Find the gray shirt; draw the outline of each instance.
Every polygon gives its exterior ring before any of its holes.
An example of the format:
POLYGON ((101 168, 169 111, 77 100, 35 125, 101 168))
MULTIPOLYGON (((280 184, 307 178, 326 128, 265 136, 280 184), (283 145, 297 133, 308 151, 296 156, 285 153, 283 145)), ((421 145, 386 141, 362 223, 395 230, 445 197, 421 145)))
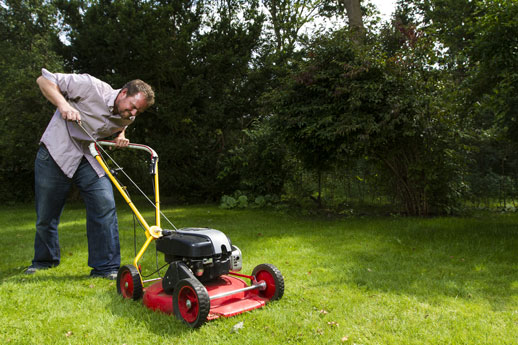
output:
MULTIPOLYGON (((52 73, 42 68, 42 76, 57 85, 70 105, 80 112, 82 125, 96 140, 107 137, 124 129, 135 120, 135 116, 125 119, 113 114, 114 102, 121 89, 114 90, 109 84, 87 74, 70 74, 52 73)), ((64 120, 57 109, 39 142, 44 143, 52 157, 67 177, 72 178, 83 157, 87 159, 100 178, 105 174, 101 167, 88 150, 88 145, 92 140, 77 123, 64 120)))

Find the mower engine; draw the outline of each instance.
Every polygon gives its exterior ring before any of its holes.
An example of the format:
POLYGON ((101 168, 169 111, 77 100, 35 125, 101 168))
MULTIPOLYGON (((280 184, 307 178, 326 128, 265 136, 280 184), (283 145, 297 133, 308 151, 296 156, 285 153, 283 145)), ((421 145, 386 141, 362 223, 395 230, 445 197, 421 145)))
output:
POLYGON ((187 278, 194 278, 202 282, 207 282, 226 274, 231 271, 235 272, 241 270, 242 266, 242 258, 241 251, 237 247, 232 245, 230 239, 222 232, 214 229, 204 228, 184 228, 171 232, 171 233, 156 240, 157 250, 164 253, 165 261, 169 263, 169 267, 163 279, 162 284, 164 292, 172 294, 177 283, 181 280, 187 278))
MULTIPOLYGON (((242 258, 241 251, 231 243, 230 239, 222 232, 214 229, 193 227, 171 230, 160 229, 160 217, 163 216, 159 206, 158 169, 158 156, 154 150, 147 146, 138 144, 130 144, 128 148, 146 151, 151 154, 151 166, 150 171, 155 181, 155 213, 156 225, 149 226, 135 207, 128 194, 106 165, 98 150, 101 146, 116 146, 114 142, 97 141, 89 145, 90 151, 136 215, 146 232, 146 241, 132 263, 120 267, 117 276, 117 292, 125 298, 136 300, 142 299, 145 306, 151 309, 174 315, 190 327, 194 328, 199 327, 207 321, 222 317, 229 317, 262 307, 267 303, 280 299, 284 292, 284 279, 281 273, 274 265, 265 263, 255 266, 250 275, 236 273, 242 269, 242 258), (157 250, 164 253, 168 268, 164 277, 145 280, 138 262, 152 241, 155 241, 157 250), (143 285, 155 281, 150 286, 143 285), (243 279, 249 279, 249 284, 243 279)), ((91 139, 96 140, 87 132, 91 139)), ((161 273, 159 268, 155 273, 161 273)))

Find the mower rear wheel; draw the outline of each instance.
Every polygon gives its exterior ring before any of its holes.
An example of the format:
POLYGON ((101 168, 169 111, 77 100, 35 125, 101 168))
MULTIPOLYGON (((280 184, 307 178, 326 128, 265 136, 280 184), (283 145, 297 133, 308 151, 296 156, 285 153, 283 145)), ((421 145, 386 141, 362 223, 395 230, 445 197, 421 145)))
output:
POLYGON ((173 294, 173 308, 175 316, 192 328, 198 328, 206 322, 210 309, 210 300, 209 295, 206 289, 198 280, 191 278, 181 279, 176 285, 173 294))
POLYGON ((272 301, 280 299, 283 295, 284 291, 284 281, 283 277, 281 273, 274 265, 270 264, 260 264, 254 268, 252 274, 255 278, 259 284, 263 280, 266 284, 266 288, 263 290, 258 291, 260 297, 266 298, 272 301))
POLYGON ((130 299, 137 300, 141 298, 143 294, 143 288, 142 283, 138 269, 132 265, 125 265, 120 268, 118 272, 117 279, 117 291, 125 298, 130 299))

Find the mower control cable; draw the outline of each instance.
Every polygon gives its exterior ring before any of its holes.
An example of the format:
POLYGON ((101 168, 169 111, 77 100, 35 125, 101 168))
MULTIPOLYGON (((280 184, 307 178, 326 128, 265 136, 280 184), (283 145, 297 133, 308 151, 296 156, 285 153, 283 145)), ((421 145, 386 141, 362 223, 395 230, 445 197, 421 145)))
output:
MULTIPOLYGON (((89 132, 85 129, 80 121, 75 121, 79 126, 90 138, 96 145, 116 166, 118 171, 121 171, 124 175, 133 185, 145 198, 156 210, 158 208, 141 189, 130 177, 124 170, 107 152, 89 132)), ((159 212, 175 230, 178 230, 175 226, 165 215, 160 209, 159 212)))

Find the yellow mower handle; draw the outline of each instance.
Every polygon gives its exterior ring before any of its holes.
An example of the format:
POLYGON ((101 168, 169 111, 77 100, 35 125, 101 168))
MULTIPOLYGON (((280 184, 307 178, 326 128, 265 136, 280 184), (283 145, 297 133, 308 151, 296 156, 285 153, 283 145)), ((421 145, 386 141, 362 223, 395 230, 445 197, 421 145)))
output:
MULTIPOLYGON (((104 162, 97 147, 96 143, 90 143, 89 148, 90 152, 100 165, 127 203, 145 229, 146 241, 134 260, 133 265, 138 268, 138 262, 151 242, 155 239, 162 236, 162 230, 160 227, 160 203, 159 194, 158 171, 158 155, 153 149, 148 146, 139 144, 130 144, 125 148, 132 149, 143 150, 149 152, 151 155, 151 167, 150 172, 154 175, 155 193, 155 225, 150 226, 142 216, 120 184, 115 178, 104 162)), ((100 146, 116 147, 116 144, 112 141, 96 141, 100 146)))

